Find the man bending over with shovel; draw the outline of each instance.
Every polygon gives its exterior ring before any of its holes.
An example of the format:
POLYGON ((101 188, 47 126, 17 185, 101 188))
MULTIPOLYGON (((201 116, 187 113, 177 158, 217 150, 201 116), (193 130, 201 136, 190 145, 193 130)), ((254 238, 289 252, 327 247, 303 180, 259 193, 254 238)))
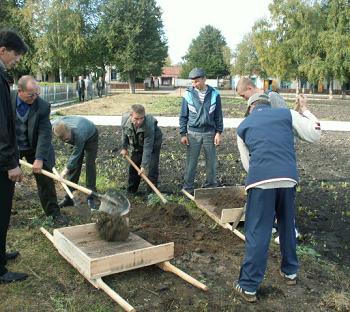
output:
POLYGON ((272 109, 268 97, 263 94, 256 93, 249 98, 246 117, 237 129, 237 142, 243 166, 247 172, 246 189, 248 193, 245 220, 245 235, 246 239, 245 256, 242 264, 238 281, 234 283, 234 289, 246 301, 254 303, 257 299, 256 292, 263 279, 267 264, 268 250, 271 237, 271 229, 276 215, 280 238, 281 262, 280 273, 286 285, 295 285, 297 281, 298 261, 296 252, 295 219, 295 187, 299 180, 298 176, 294 143, 294 131, 303 140, 310 142, 317 142, 321 136, 320 124, 314 115, 304 106, 300 113, 294 110, 279 108, 272 109))
POLYGON ((129 154, 128 149, 130 147, 131 159, 141 170, 141 172, 137 172, 135 168, 130 164, 129 170, 128 187, 127 189, 128 193, 136 193, 140 183, 140 174, 142 173, 146 174, 151 182, 156 186, 158 181, 159 171, 159 160, 162 141, 162 133, 158 125, 158 121, 151 115, 146 115, 145 109, 142 105, 136 104, 131 106, 131 113, 125 113, 122 117, 122 147, 121 154, 123 157, 129 154))
MULTIPOLYGON (((53 132, 62 141, 73 146, 73 151, 69 159, 65 169, 61 173, 61 177, 67 177, 68 180, 77 184, 78 183, 85 153, 86 159, 86 187, 93 191, 96 191, 96 166, 95 161, 97 156, 98 144, 98 131, 95 125, 86 118, 78 116, 65 116, 60 118, 53 123, 53 132)), ((74 204, 73 200, 67 195, 59 204, 60 207, 73 206, 74 204)), ((87 203, 90 209, 97 209, 92 196, 88 196, 87 203)))

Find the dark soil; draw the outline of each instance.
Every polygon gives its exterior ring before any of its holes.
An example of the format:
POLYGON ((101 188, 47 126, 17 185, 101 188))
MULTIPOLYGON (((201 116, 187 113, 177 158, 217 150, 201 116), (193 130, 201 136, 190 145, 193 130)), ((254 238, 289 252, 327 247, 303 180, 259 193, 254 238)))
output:
MULTIPOLYGON (((170 262, 207 285, 210 289, 206 293, 195 288, 170 273, 166 273, 153 266, 106 277, 105 281, 139 311, 214 311, 348 311, 350 286, 349 278, 350 254, 350 197, 349 193, 350 181, 348 174, 350 166, 349 160, 350 138, 348 133, 332 132, 324 133, 320 144, 312 145, 297 141, 298 164, 301 180, 297 192, 297 223, 302 236, 299 251, 301 265, 298 284, 294 287, 285 285, 278 273, 280 261, 279 247, 271 242, 267 272, 258 294, 260 301, 256 304, 245 304, 232 290, 232 284, 239 274, 240 265, 244 255, 244 242, 231 232, 217 225, 186 198, 181 195, 182 180, 185 161, 185 148, 179 144, 178 129, 173 128, 162 129, 164 137, 160 163, 160 191, 168 195, 169 203, 163 204, 146 196, 146 183, 140 183, 140 194, 129 198, 131 203, 130 216, 130 231, 142 237, 153 244, 175 242, 175 258, 170 262)), ((100 127, 99 154, 97 161, 99 176, 105 185, 99 184, 99 188, 115 187, 120 190, 126 187, 128 164, 117 155, 121 145, 119 127, 100 127)), ((222 144, 218 149, 218 179, 221 186, 238 185, 244 184, 245 174, 239 159, 234 130, 225 130, 222 144)), ((36 194, 35 184, 32 179, 26 179, 16 190, 16 199, 12 226, 21 226, 21 210, 40 206, 36 194), (23 204, 25 198, 29 198, 30 203, 23 204)), ((54 141, 57 151, 59 167, 64 164, 71 150, 59 142, 54 141)), ((202 155, 199 160, 196 187, 200 187, 204 181, 205 163, 202 155)), ((78 307, 74 307, 74 311, 80 311, 78 307)), ((242 224, 239 230, 243 231, 242 224)))
POLYGON ((96 227, 101 238, 107 241, 126 241, 129 235, 129 228, 126 219, 121 216, 120 214, 116 213, 111 215, 110 213, 102 212, 97 212, 96 223, 96 227))
POLYGON ((236 208, 240 208, 244 206, 246 201, 246 198, 239 197, 235 197, 229 194, 224 194, 223 192, 219 192, 214 196, 213 196, 209 199, 209 203, 214 206, 218 207, 220 210, 225 209, 236 208))

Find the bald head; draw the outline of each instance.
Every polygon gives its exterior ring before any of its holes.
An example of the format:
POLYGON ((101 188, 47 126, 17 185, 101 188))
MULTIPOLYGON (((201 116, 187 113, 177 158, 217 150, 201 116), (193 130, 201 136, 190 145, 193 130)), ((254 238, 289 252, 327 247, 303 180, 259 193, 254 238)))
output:
POLYGON ((35 78, 29 75, 25 75, 20 78, 18 82, 18 95, 22 101, 23 100, 25 103, 30 104, 30 105, 34 103, 37 98, 40 94, 40 90, 39 85, 35 78))
POLYGON ((27 90, 27 88, 28 84, 33 85, 38 85, 38 84, 34 77, 29 75, 23 75, 18 81, 18 89, 25 91, 27 90))
POLYGON ((71 138, 71 130, 69 126, 62 121, 59 120, 53 123, 53 132, 56 137, 65 142, 69 142, 71 138))

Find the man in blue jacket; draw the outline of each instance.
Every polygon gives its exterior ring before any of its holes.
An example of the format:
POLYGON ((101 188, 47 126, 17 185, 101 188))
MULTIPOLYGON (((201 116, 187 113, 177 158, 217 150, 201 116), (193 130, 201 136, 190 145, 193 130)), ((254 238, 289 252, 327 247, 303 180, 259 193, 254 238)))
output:
MULTIPOLYGON (((62 141, 73 146, 73 151, 69 159, 65 169, 61 172, 61 176, 63 177, 67 176, 67 179, 75 183, 78 183, 85 154, 86 158, 86 187, 96 192, 96 166, 95 161, 97 156, 98 146, 98 131, 95 125, 86 118, 78 116, 65 116, 60 118, 53 123, 53 132, 62 141)), ((64 199, 59 204, 60 207, 70 206, 73 205, 73 201, 66 195, 64 199)), ((96 206, 93 200, 93 197, 89 196, 87 201, 88 205, 91 209, 96 209, 96 206)))
POLYGON ((202 146, 203 146, 206 160, 206 180, 203 187, 217 187, 217 165, 216 146, 220 145, 221 139, 221 134, 223 131, 223 119, 220 96, 217 90, 206 84, 206 75, 204 70, 200 68, 195 68, 189 73, 189 77, 192 81, 192 87, 187 89, 182 101, 182 106, 179 119, 180 127, 181 143, 187 146, 186 162, 183 189, 193 194, 194 188, 194 182, 198 160, 202 146))
POLYGON ((241 267, 239 279, 234 285, 234 289, 248 302, 253 302, 257 300, 256 292, 263 279, 267 264, 268 250, 271 237, 271 229, 276 215, 280 239, 280 248, 282 257, 280 269, 280 273, 287 285, 295 285, 297 281, 298 261, 296 251, 295 218, 295 187, 299 180, 298 176, 294 143, 294 132, 303 140, 310 142, 317 142, 320 138, 321 132, 319 123, 315 116, 304 106, 298 111, 281 108, 272 109, 267 95, 256 93, 249 98, 247 112, 248 117, 240 124, 237 130, 237 142, 243 166, 247 172, 246 189, 248 194, 245 219, 245 231, 246 243, 245 256, 241 267))

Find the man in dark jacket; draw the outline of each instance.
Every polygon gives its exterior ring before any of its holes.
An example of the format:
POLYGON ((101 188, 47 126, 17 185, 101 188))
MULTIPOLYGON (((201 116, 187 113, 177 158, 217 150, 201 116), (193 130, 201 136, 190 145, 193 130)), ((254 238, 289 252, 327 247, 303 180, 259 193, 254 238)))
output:
POLYGON ((182 101, 182 106, 179 119, 180 127, 181 143, 187 146, 186 164, 183 189, 190 193, 194 192, 194 182, 198 160, 202 146, 204 149, 206 161, 206 180, 203 187, 217 187, 217 179, 216 175, 217 165, 216 146, 220 145, 221 139, 221 134, 223 130, 223 118, 221 104, 221 99, 219 93, 213 88, 205 83, 206 79, 206 75, 204 70, 200 68, 195 68, 189 73, 189 77, 192 81, 192 87, 187 89, 182 101))
POLYGON ((85 88, 86 90, 85 82, 82 76, 79 76, 79 78, 77 82, 76 83, 76 90, 78 93, 79 100, 80 102, 84 101, 85 97, 85 88))
MULTIPOLYGON (((121 155, 125 156, 129 154, 128 149, 131 151, 131 158, 136 165, 140 167, 141 171, 146 174, 151 182, 156 186, 158 182, 159 170, 159 160, 162 141, 162 133, 158 125, 158 121, 151 115, 146 115, 144 106, 137 104, 131 106, 131 113, 127 113, 122 116, 122 146, 121 155)), ((129 169, 128 187, 127 190, 130 193, 136 193, 140 183, 140 176, 136 170, 130 164, 129 169)))
POLYGON ((15 185, 15 182, 20 182, 22 178, 22 173, 18 163, 19 155, 17 147, 16 136, 15 115, 11 105, 10 89, 6 70, 13 68, 19 62, 21 57, 27 50, 27 46, 19 36, 14 31, 2 29, 0 31, 0 206, 0 283, 4 283, 23 280, 27 278, 27 274, 8 271, 5 266, 8 260, 14 259, 18 256, 19 252, 6 253, 6 239, 12 207, 12 203, 15 185))
POLYGON ((27 75, 20 78, 18 82, 18 93, 12 95, 12 104, 16 113, 16 136, 20 154, 20 158, 25 158, 29 163, 33 164, 33 172, 37 183, 38 193, 43 209, 47 216, 52 216, 53 220, 56 225, 67 225, 68 221, 66 217, 60 213, 60 210, 58 205, 54 181, 50 178, 40 173, 42 169, 52 172, 55 162, 55 157, 53 147, 51 143, 52 133, 50 119, 50 104, 39 97, 39 86, 36 80, 31 76, 27 75))
MULTIPOLYGON (((60 118, 53 123, 53 132, 62 141, 73 146, 73 151, 64 170, 62 171, 61 176, 63 177, 67 176, 67 179, 75 183, 78 183, 80 176, 85 152, 86 158, 86 187, 96 192, 96 164, 95 164, 98 148, 98 131, 95 125, 86 118, 78 116, 65 116, 60 118)), ((69 206, 73 205, 73 201, 67 196, 59 203, 60 207, 69 206)), ((90 209, 96 209, 96 207, 92 196, 89 196, 87 202, 90 209)))

